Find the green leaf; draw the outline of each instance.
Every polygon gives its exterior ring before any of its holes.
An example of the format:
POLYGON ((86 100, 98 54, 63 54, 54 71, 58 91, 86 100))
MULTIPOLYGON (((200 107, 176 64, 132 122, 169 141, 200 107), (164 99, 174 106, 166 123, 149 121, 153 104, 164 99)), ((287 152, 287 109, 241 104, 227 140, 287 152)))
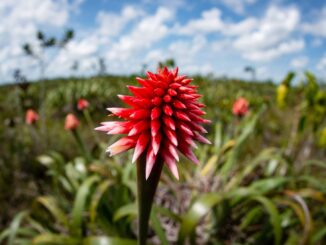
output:
POLYGON ((39 235, 33 239, 32 244, 35 245, 80 245, 80 240, 76 238, 71 237, 57 234, 46 233, 44 234, 39 235))
POLYGON ((174 213, 169 209, 159 206, 154 204, 153 207, 156 211, 158 213, 163 214, 161 215, 166 216, 178 222, 182 221, 181 220, 180 216, 174 213))
POLYGON ((254 158, 250 163, 246 164, 246 167, 241 171, 234 176, 229 182, 226 187, 226 190, 230 190, 235 187, 239 185, 247 175, 251 174, 258 165, 262 162, 267 160, 276 159, 280 162, 284 162, 284 160, 279 156, 278 155, 277 150, 274 148, 267 148, 260 152, 257 157, 254 158))
POLYGON ((129 181, 124 181, 123 184, 131 191, 134 196, 137 196, 137 186, 136 182, 132 180, 127 180, 129 181))
POLYGON ((98 236, 96 237, 88 237, 83 240, 82 245, 137 245, 137 241, 133 240, 125 239, 121 238, 109 237, 102 236, 98 236))
POLYGON ((57 221, 66 227, 68 226, 68 221, 65 214, 60 208, 55 198, 50 196, 41 196, 36 199, 36 201, 42 204, 51 214, 57 221))
POLYGON ((250 186, 251 189, 254 189, 258 191, 261 195, 269 192, 281 186, 290 180, 288 177, 271 177, 273 178, 264 179, 256 181, 252 184, 250 186))
POLYGON ((190 208, 187 212, 182 218, 182 220, 179 232, 179 244, 183 244, 186 238, 191 235, 194 235, 195 230, 196 226, 198 223, 212 208, 214 206, 221 202, 223 200, 223 196, 219 194, 215 193, 208 193, 200 196, 194 201, 190 208))
POLYGON ((110 181, 112 180, 107 180, 105 181, 104 181, 100 184, 97 187, 93 194, 90 206, 90 219, 92 223, 94 223, 96 218, 97 212, 97 208, 103 196, 106 191, 114 182, 110 181))
POLYGON ((225 181, 229 175, 229 173, 233 168, 238 158, 242 147, 254 130, 256 126, 258 119, 265 109, 264 105, 259 111, 257 114, 253 115, 249 122, 246 124, 238 138, 236 139, 236 143, 234 147, 230 153, 229 151, 228 157, 225 163, 221 169, 220 171, 221 177, 222 175, 225 181))
POLYGON ((242 230, 244 229, 258 218, 259 218, 262 212, 262 211, 261 207, 253 207, 242 219, 242 221, 240 225, 240 227, 242 230))
POLYGON ((274 238, 274 244, 277 245, 281 244, 282 236, 281 220, 280 215, 275 205, 272 201, 267 198, 262 196, 257 196, 259 197, 254 197, 253 199, 259 202, 264 206, 270 217, 270 221, 273 228, 274 238))
POLYGON ((219 122, 217 124, 216 122, 215 128, 215 132, 214 143, 216 151, 217 152, 219 151, 222 146, 223 140, 222 128, 222 124, 223 123, 219 122))
POLYGON ((123 206, 116 211, 113 218, 114 221, 117 221, 122 218, 126 216, 137 216, 138 212, 137 207, 137 203, 132 203, 123 206))
POLYGON ((323 227, 319 230, 313 235, 311 240, 312 244, 316 244, 319 241, 326 236, 326 227, 323 227))
POLYGON ((22 211, 15 216, 8 229, 8 233, 4 234, 6 235, 1 235, 0 237, 3 236, 3 237, 8 236, 8 240, 7 245, 14 245, 15 239, 19 229, 21 221, 28 215, 28 212, 26 211, 22 211))
POLYGON ((78 190, 74 203, 74 204, 72 212, 72 217, 71 224, 72 234, 80 236, 81 234, 81 226, 84 212, 86 204, 87 199, 91 193, 90 193, 92 185, 99 181, 101 179, 97 176, 91 176, 85 180, 78 190))
POLYGON ((155 208, 153 208, 151 214, 150 218, 151 222, 151 225, 155 232, 159 238, 160 240, 160 244, 165 245, 169 245, 169 243, 167 239, 164 231, 161 225, 161 223, 157 216, 158 214, 155 208))

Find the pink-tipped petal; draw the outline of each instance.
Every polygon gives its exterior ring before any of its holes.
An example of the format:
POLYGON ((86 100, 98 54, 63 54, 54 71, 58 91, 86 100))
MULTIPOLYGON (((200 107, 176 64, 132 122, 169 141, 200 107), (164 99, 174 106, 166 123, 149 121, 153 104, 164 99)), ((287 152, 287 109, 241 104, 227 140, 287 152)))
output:
POLYGON ((148 179, 155 163, 156 159, 156 157, 154 153, 152 148, 150 146, 147 152, 146 161, 146 168, 145 170, 146 180, 148 179))
POLYGON ((151 134, 153 138, 157 133, 158 133, 161 126, 161 124, 159 120, 152 120, 151 123, 151 134))
POLYGON ((162 152, 163 158, 166 164, 173 175, 178 181, 179 179, 178 169, 177 168, 175 159, 168 153, 167 152, 163 152, 163 154, 162 152))
POLYGON ((117 117, 128 119, 130 115, 130 114, 133 110, 134 109, 126 108, 108 108, 106 109, 110 111, 110 112, 116 116, 119 116, 117 117))
POLYGON ((112 156, 118 154, 127 150, 134 147, 136 145, 136 141, 135 138, 129 137, 125 137, 123 138, 122 138, 108 147, 107 152, 109 152, 111 157, 112 156))
POLYGON ((175 146, 172 144, 168 143, 167 148, 168 150, 174 158, 178 161, 179 161, 179 157, 175 146))
POLYGON ((184 132, 186 134, 192 136, 194 135, 191 128, 185 123, 181 121, 179 121, 178 124, 178 128, 184 132))
POLYGON ((153 138, 152 136, 152 147, 155 155, 157 155, 159 150, 162 139, 162 137, 161 133, 156 134, 153 138))
POLYGON ((150 125, 149 121, 143 120, 140 121, 133 126, 131 130, 130 130, 128 135, 131 136, 136 135, 141 133, 145 130, 147 130, 150 126, 150 125))
POLYGON ((195 133, 194 139, 202 143, 209 144, 211 144, 211 142, 207 139, 198 133, 195 133))
POLYGON ((137 142, 133 156, 132 163, 134 163, 144 151, 146 148, 148 144, 149 140, 149 135, 148 133, 144 133, 142 134, 141 134, 137 141, 137 142))
POLYGON ((149 110, 141 109, 137 110, 135 110, 130 114, 130 118, 133 119, 137 119, 137 120, 149 118, 150 117, 150 113, 149 110))
POLYGON ((164 131, 167 138, 167 139, 171 142, 176 146, 178 145, 178 142, 175 132, 166 127, 164 127, 164 131))
POLYGON ((165 116, 164 114, 163 119, 164 124, 172 130, 175 130, 176 126, 175 128, 175 123, 173 119, 170 117, 166 115, 165 116))
POLYGON ((170 108, 172 107, 166 104, 163 106, 163 109, 164 113, 168 115, 168 116, 172 116, 173 112, 172 108, 170 108))
POLYGON ((181 152, 190 160, 196 164, 199 164, 199 161, 194 154, 191 149, 190 146, 184 143, 183 143, 179 145, 178 148, 180 151, 181 152))
POLYGON ((184 121, 191 121, 191 120, 187 115, 187 114, 181 111, 176 111, 175 114, 176 118, 177 118, 184 121))

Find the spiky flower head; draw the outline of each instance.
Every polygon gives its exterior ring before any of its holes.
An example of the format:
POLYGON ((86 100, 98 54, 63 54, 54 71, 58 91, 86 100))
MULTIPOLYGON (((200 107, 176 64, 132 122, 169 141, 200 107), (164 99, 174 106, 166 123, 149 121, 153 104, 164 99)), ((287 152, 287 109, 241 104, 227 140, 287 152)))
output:
POLYGON ((25 120, 26 124, 32 125, 33 124, 37 121, 39 120, 39 116, 38 113, 31 109, 28 109, 26 112, 25 116, 25 120))
POLYGON ((155 74, 147 71, 147 79, 136 78, 141 87, 128 86, 128 88, 134 96, 122 95, 117 95, 121 100, 130 106, 130 108, 107 108, 112 114, 124 120, 125 121, 117 121, 103 122, 101 126, 95 129, 112 134, 125 134, 127 135, 110 146, 107 149, 111 156, 125 151, 134 147, 133 163, 139 158, 141 154, 146 154, 146 179, 148 178, 155 163, 159 157, 163 160, 174 176, 178 179, 179 177, 176 163, 179 159, 178 151, 182 153, 193 162, 199 163, 191 148, 196 147, 195 141, 209 144, 210 142, 200 134, 208 132, 200 125, 211 122, 200 117, 206 113, 202 111, 204 104, 199 103, 197 99, 201 97, 196 90, 197 86, 189 85, 192 80, 183 75, 178 75, 178 68, 170 72, 166 67, 155 74))

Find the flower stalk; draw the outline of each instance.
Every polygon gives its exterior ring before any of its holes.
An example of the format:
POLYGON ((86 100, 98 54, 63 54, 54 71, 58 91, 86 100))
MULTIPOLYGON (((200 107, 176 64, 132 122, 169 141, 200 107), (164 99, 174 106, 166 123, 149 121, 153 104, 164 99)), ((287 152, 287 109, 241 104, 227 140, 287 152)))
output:
POLYGON ((94 123, 91 117, 87 108, 83 110, 83 114, 86 120, 88 125, 90 128, 95 139, 97 144, 100 145, 101 142, 97 134, 93 130, 95 126, 94 127, 94 123))
POLYGON ((155 193, 159 182, 163 166, 163 159, 157 157, 155 164, 154 164, 152 173, 146 181, 146 155, 143 153, 137 161, 137 181, 138 203, 138 215, 139 219, 138 226, 138 245, 146 245, 148 230, 149 219, 154 198, 155 193))
POLYGON ((72 129, 71 131, 75 139, 80 150, 82 154, 85 158, 87 161, 87 163, 90 163, 92 159, 92 158, 89 152, 85 146, 85 145, 77 129, 72 129))

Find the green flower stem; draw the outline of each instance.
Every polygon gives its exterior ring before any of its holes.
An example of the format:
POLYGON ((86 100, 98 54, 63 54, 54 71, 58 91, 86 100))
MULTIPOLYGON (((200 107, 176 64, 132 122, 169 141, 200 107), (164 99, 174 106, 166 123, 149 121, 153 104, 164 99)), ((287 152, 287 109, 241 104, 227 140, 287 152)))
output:
POLYGON ((81 152, 84 156, 87 161, 87 163, 90 163, 92 159, 92 158, 83 141, 81 138, 79 133, 77 129, 75 129, 71 130, 71 131, 79 147, 81 152))
POLYGON ((94 128, 95 128, 94 123, 89 113, 88 109, 84 109, 83 112, 83 114, 86 120, 88 125, 90 128, 97 143, 98 144, 100 144, 100 140, 98 136, 99 135, 95 133, 94 128))
POLYGON ((138 228, 138 245, 146 245, 146 241, 148 232, 148 224, 154 197, 160 178, 162 170, 163 164, 163 160, 159 157, 158 157, 150 175, 147 181, 145 177, 146 165, 146 154, 142 154, 137 163, 137 178, 138 200, 138 215, 139 219, 138 228))

